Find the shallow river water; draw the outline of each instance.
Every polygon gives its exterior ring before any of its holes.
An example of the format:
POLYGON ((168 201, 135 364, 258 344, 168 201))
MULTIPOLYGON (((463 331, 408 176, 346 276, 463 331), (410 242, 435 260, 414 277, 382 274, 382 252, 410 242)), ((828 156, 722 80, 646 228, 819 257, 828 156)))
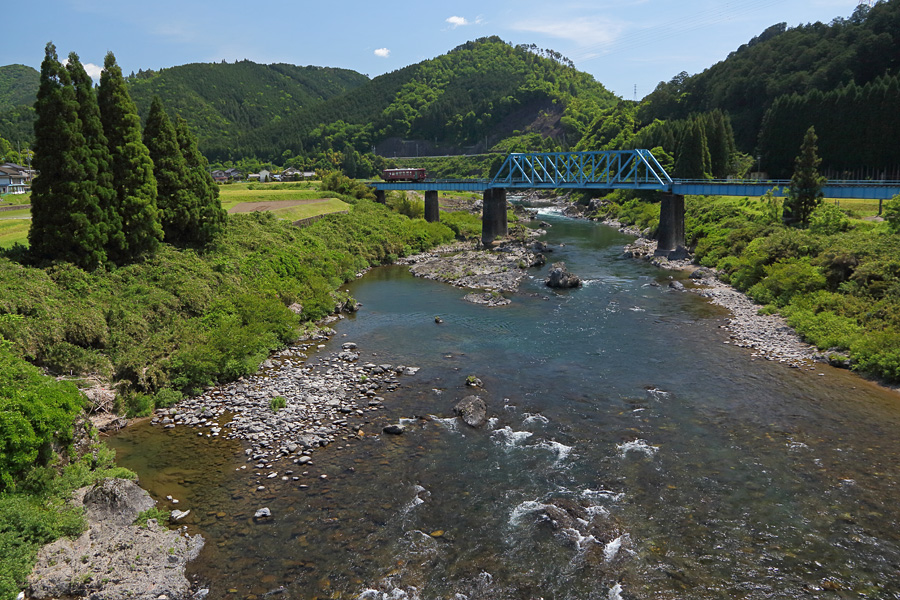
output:
POLYGON ((335 352, 344 341, 357 342, 364 362, 416 365, 422 369, 385 398, 385 409, 360 421, 367 436, 317 449, 309 466, 284 465, 300 481, 273 479, 262 492, 238 442, 197 436, 193 429, 135 426, 112 439, 122 465, 134 469, 157 500, 172 495, 193 512, 184 522, 207 539, 207 546, 188 574, 210 588, 210 598, 514 599, 743 598, 900 598, 900 396, 849 374, 828 368, 796 369, 750 356, 750 351, 726 344, 725 312, 693 294, 667 289, 668 273, 620 255, 629 238, 605 226, 543 214, 552 225, 545 240, 556 248, 547 261, 562 260, 587 283, 582 289, 555 293, 541 284, 546 270, 535 269, 507 307, 489 308, 466 303, 459 288, 411 277, 404 267, 377 268, 349 286, 363 310, 336 325, 337 334, 321 352, 335 352), (491 423, 476 431, 452 419, 452 405, 473 390, 464 385, 468 374, 481 378, 491 423), (407 431, 399 437, 380 434, 383 425, 403 421, 407 431), (253 522, 253 511, 266 505, 275 516, 268 522, 253 522))

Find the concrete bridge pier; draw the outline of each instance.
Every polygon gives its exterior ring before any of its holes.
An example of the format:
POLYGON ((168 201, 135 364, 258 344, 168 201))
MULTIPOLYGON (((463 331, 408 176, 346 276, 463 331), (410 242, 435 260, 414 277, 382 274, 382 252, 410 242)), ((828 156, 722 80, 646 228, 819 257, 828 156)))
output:
POLYGON ((425 191, 424 210, 424 217, 427 222, 437 222, 440 220, 439 213, 438 191, 425 191))
POLYGON ((375 201, 378 203, 383 205, 386 204, 386 194, 384 190, 375 190, 375 201))
POLYGON ((655 256, 666 256, 673 259, 682 257, 686 254, 685 243, 685 228, 684 221, 685 217, 684 202, 684 196, 677 194, 662 194, 659 224, 656 235, 658 244, 655 256))
POLYGON ((488 246, 498 237, 505 237, 508 233, 508 224, 506 194, 506 188, 491 188, 486 190, 483 195, 482 238, 483 245, 488 246))

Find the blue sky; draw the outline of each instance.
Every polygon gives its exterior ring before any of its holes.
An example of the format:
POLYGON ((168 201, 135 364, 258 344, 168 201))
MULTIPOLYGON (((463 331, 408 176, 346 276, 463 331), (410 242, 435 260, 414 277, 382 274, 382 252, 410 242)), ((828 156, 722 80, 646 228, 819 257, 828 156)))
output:
POLYGON ((264 3, 227 0, 208 1, 180 0, 43 0, 38 11, 22 10, 0 38, 0 65, 20 63, 39 69, 45 43, 52 40, 62 57, 74 50, 87 65, 102 65, 105 52, 112 50, 124 72, 161 68, 193 62, 215 62, 248 59, 256 62, 341 67, 355 70, 373 77, 444 53, 469 40, 494 34, 513 44, 533 44, 561 52, 620 97, 642 97, 683 70, 693 74, 726 57, 728 53, 773 24, 786 21, 789 26, 850 16, 858 0, 600 0, 596 1, 498 0, 491 1, 451 0, 444 2, 270 0, 264 3))

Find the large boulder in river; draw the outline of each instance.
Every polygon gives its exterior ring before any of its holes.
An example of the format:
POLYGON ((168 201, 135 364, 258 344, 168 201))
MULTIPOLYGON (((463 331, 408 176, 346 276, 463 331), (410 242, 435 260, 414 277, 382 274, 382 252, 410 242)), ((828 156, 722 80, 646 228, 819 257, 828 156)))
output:
POLYGON ((581 279, 576 275, 569 273, 564 262, 557 262, 552 265, 548 277, 544 282, 548 287, 557 288, 571 288, 580 287, 582 283, 581 279))
POLYGON ((462 399, 454 408, 454 412, 468 425, 472 427, 479 427, 483 425, 487 422, 486 411, 486 404, 479 396, 471 395, 462 399))

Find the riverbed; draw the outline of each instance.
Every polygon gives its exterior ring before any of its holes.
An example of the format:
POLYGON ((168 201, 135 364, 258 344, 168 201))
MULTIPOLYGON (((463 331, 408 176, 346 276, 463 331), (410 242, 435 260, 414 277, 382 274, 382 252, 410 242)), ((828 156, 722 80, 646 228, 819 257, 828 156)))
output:
MULTIPOLYGON (((326 368, 347 341, 356 344, 360 364, 416 365, 418 372, 400 381, 376 409, 346 415, 347 427, 301 465, 294 456, 266 463, 247 459, 244 442, 190 428, 141 424, 112 438, 121 464, 137 471, 143 485, 166 507, 192 510, 180 524, 208 540, 188 574, 214 598, 521 599, 900 597, 900 505, 895 501, 900 472, 900 395, 825 365, 797 369, 732 345, 724 325, 728 313, 700 296, 668 287, 673 273, 622 256, 622 248, 631 238, 603 225, 547 214, 548 264, 562 261, 586 282, 580 289, 555 291, 542 286, 547 267, 533 269, 507 306, 487 307, 464 301, 465 290, 411 276, 406 267, 378 267, 348 287, 363 308, 335 325, 335 337, 306 351, 305 367, 326 368), (453 416, 454 403, 473 392, 486 400, 490 422, 472 430, 453 416), (382 433, 389 423, 403 426, 402 436, 382 433), (470 375, 482 380, 480 389, 466 385, 470 375), (253 517, 264 506, 272 517, 253 517)), ((231 414, 218 416, 224 433, 231 414)))

